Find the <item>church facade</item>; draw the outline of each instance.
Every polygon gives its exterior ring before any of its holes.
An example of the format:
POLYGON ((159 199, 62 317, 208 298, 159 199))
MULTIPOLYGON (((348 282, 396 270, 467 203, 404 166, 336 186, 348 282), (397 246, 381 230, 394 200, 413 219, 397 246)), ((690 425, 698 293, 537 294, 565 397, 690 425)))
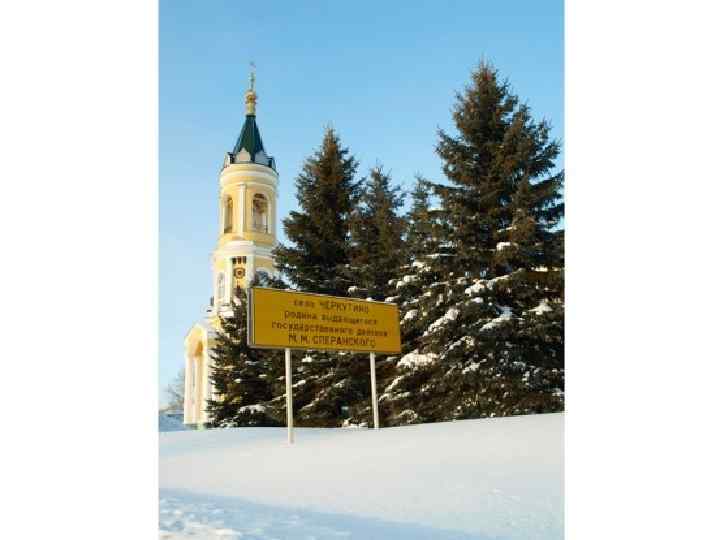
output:
POLYGON ((238 286, 246 287, 258 272, 276 275, 272 252, 277 243, 277 215, 278 175, 274 158, 268 156, 263 145, 256 119, 256 101, 254 73, 250 75, 250 87, 246 94, 246 117, 240 134, 231 152, 226 153, 219 176, 219 233, 216 247, 211 256, 211 268, 213 293, 205 318, 192 326, 185 339, 185 384, 184 423, 201 426, 209 421, 205 410, 207 401, 214 392, 209 376, 212 361, 210 357, 215 332, 219 325, 219 316, 230 307, 234 291, 238 286))

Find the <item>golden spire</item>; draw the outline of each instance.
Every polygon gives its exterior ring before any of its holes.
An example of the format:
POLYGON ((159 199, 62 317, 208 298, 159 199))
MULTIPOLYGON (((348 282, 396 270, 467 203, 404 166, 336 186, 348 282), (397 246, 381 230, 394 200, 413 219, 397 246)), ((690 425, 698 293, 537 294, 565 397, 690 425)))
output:
POLYGON ((251 69, 250 76, 250 86, 249 90, 245 93, 246 103, 246 115, 255 115, 255 110, 256 106, 257 96, 255 92, 255 66, 254 62, 250 62, 251 69))

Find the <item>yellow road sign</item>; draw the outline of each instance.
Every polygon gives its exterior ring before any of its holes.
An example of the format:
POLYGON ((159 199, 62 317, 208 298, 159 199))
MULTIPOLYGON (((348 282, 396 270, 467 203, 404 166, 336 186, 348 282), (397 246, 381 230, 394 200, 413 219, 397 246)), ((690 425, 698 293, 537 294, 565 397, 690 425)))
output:
POLYGON ((248 346, 260 348, 332 350, 394 354, 401 352, 398 307, 393 304, 274 289, 256 287, 249 290, 248 317, 248 346))

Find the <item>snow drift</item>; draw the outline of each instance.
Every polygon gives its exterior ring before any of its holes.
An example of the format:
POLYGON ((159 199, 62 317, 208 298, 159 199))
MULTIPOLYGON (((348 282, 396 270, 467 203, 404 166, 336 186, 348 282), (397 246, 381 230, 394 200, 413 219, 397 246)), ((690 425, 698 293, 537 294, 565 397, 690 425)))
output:
POLYGON ((248 428, 160 433, 160 538, 263 538, 456 539, 560 539, 563 534, 563 413, 551 414, 406 426, 379 430, 302 428, 296 430, 296 445, 287 445, 285 428, 248 428))

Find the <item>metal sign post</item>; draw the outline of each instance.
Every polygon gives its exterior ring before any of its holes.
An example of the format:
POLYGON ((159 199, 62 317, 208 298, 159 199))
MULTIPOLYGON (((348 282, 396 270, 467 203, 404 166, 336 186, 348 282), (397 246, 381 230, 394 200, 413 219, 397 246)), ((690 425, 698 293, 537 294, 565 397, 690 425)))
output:
POLYGON ((379 419, 378 404, 377 395, 376 380, 376 376, 375 353, 371 351, 370 356, 371 387, 372 396, 372 400, 373 420, 374 429, 379 429, 379 419))
POLYGON ((287 418, 288 440, 288 444, 293 444, 294 440, 293 427, 293 410, 292 387, 291 351, 288 347, 285 350, 285 367, 286 389, 286 410, 287 418))

